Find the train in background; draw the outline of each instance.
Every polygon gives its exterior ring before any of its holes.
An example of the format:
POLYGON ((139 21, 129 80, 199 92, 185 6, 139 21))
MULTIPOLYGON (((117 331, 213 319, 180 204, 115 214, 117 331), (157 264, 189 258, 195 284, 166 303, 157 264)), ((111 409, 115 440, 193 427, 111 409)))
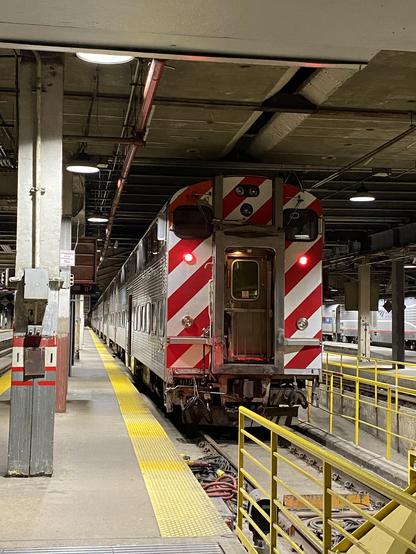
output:
MULTIPOLYGON (((328 304, 323 306, 323 321, 322 325, 323 335, 323 340, 332 341, 356 343, 358 339, 358 311, 347 311, 342 304, 328 304)), ((392 342, 392 312, 385 309, 386 299, 380 299, 378 305, 378 311, 372 311, 370 329, 371 342, 376 345, 391 346, 392 342)), ((416 298, 409 297, 405 299, 405 345, 407 349, 416 350, 416 298)))
POLYGON ((94 330, 125 360, 136 380, 158 395, 169 412, 178 411, 185 422, 226 425, 236 423, 240 404, 271 417, 296 415, 299 404, 306 408, 305 387, 307 380, 316 381, 321 371, 322 307, 322 210, 318 198, 291 185, 257 176, 241 177, 221 177, 191 185, 177 192, 163 208, 92 310, 91 323, 94 330))

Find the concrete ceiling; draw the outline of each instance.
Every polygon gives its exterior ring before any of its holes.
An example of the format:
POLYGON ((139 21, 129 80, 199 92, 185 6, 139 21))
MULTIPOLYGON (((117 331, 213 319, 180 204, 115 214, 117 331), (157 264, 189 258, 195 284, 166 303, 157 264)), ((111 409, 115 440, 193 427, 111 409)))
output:
POLYGON ((3 4, 0 25, 0 39, 5 43, 71 47, 79 46, 108 49, 159 52, 181 55, 211 54, 254 57, 368 61, 381 49, 413 51, 416 31, 416 5, 410 0, 385 0, 337 2, 330 0, 298 0, 294 2, 267 0, 256 2, 249 0, 153 0, 125 0, 121 3, 95 0, 75 0, 57 3, 53 0, 27 2, 17 0, 3 4))

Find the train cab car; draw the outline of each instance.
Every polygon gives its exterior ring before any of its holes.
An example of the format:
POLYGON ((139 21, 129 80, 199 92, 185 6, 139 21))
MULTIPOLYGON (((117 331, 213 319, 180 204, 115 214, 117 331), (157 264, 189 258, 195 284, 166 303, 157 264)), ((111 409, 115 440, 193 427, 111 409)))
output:
POLYGON ((189 186, 177 192, 159 214, 122 269, 97 304, 92 315, 93 327, 123 353, 136 378, 159 394, 168 411, 180 410, 185 421, 207 424, 230 424, 236 421, 239 405, 243 404, 271 417, 296 415, 298 405, 306 406, 305 383, 318 378, 321 369, 322 305, 322 216, 320 203, 314 196, 278 179, 272 180, 257 176, 218 178, 189 186), (111 326, 112 339, 102 332, 108 319, 127 325, 124 334, 111 326), (125 319, 111 315, 126 311, 125 319), (123 339, 123 345, 114 340, 115 336, 123 339))

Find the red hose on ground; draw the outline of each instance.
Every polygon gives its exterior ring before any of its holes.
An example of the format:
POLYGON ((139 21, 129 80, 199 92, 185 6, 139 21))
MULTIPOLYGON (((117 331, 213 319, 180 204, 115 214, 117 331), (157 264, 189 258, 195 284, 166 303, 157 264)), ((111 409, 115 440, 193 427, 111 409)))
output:
POLYGON ((230 500, 237 495, 237 483, 234 477, 230 475, 224 474, 216 479, 215 481, 206 482, 201 485, 209 497, 219 497, 225 500, 230 500))

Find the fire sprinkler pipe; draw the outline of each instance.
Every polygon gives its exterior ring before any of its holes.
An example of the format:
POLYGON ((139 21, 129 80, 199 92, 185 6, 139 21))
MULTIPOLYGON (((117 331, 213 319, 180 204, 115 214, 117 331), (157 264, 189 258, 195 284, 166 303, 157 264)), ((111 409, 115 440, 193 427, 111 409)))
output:
POLYGON ((99 268, 108 248, 115 216, 118 208, 123 190, 130 171, 131 166, 137 150, 139 146, 144 144, 143 138, 146 132, 146 128, 152 111, 153 103, 162 74, 164 68, 165 62, 161 60, 157 60, 153 59, 148 72, 144 89, 142 103, 137 118, 135 136, 137 140, 142 139, 141 142, 131 144, 128 149, 123 163, 122 170, 117 182, 116 190, 112 205, 106 230, 106 235, 101 258, 98 266, 99 268))

